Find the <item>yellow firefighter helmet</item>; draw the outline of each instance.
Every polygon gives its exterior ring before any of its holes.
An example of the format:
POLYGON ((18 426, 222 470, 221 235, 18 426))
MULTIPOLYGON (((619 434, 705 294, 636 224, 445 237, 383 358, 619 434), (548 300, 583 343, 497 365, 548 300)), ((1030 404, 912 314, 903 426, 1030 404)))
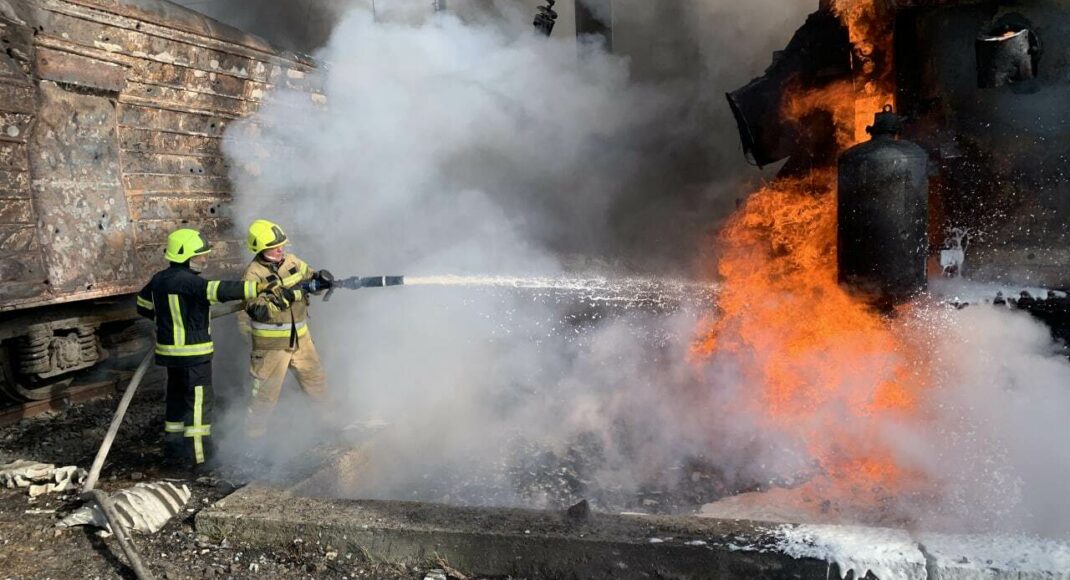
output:
POLYGON ((262 219, 258 219, 251 224, 248 231, 247 245, 248 249, 254 253, 258 253, 264 250, 281 246, 286 244, 288 240, 281 228, 276 224, 267 220, 262 219))
POLYGON ((165 252, 165 257, 168 261, 176 263, 183 263, 195 256, 206 254, 211 251, 211 246, 205 241, 197 230, 185 228, 173 231, 169 236, 165 252))

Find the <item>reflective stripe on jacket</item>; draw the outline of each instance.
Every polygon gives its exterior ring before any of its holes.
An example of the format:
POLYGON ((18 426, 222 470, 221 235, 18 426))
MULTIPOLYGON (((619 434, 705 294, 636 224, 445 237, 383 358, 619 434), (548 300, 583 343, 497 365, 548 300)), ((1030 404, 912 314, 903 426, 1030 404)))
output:
POLYGON ((205 280, 189 268, 187 264, 173 264, 168 268, 156 273, 146 286, 137 294, 137 313, 156 322, 156 362, 163 366, 188 366, 209 360, 214 350, 210 329, 210 307, 213 303, 256 298, 256 282, 205 280))
POLYGON ((292 332, 296 332, 298 337, 307 335, 308 331, 308 327, 306 322, 299 322, 282 324, 262 323, 251 320, 250 324, 252 336, 256 337, 273 338, 289 338, 292 332))

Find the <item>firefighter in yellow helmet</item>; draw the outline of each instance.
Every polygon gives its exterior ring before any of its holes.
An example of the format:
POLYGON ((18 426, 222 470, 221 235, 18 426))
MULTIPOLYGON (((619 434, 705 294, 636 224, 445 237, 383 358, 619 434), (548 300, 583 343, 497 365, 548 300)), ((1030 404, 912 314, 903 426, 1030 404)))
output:
POLYGON ((298 257, 285 251, 288 238, 277 224, 260 219, 249 226, 247 246, 255 255, 242 276, 246 281, 273 285, 274 291, 244 302, 243 307, 248 319, 242 321, 252 339, 251 365, 252 395, 246 425, 246 435, 253 443, 265 434, 270 415, 276 403, 288 370, 293 369, 301 389, 328 415, 326 378, 310 333, 308 321, 308 287, 316 288, 317 293, 330 287, 333 278, 327 270, 314 271, 298 257))
POLYGON ((235 300, 253 300, 259 291, 268 289, 252 281, 225 281, 204 279, 199 274, 205 267, 211 247, 196 229, 179 229, 169 235, 164 255, 170 267, 156 273, 136 297, 137 310, 139 314, 154 321, 156 325, 155 359, 158 364, 167 368, 164 440, 164 452, 167 463, 199 466, 210 459, 213 399, 211 359, 214 351, 210 325, 210 304, 235 300))

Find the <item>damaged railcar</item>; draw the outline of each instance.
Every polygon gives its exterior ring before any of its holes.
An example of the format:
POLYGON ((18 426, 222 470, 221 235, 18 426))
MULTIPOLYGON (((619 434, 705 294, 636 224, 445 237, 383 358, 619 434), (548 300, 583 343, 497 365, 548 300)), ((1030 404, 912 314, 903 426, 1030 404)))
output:
MULTIPOLYGON (((971 299, 1014 303, 1049 321, 1058 336, 1070 337, 1070 106, 1070 5, 1060 0, 903 0, 873 1, 825 0, 762 76, 727 96, 748 158, 760 166, 788 158, 782 172, 813 164, 816 153, 866 139, 858 130, 884 105, 892 105, 903 118, 902 137, 921 146, 928 157, 928 219, 903 236, 930 240, 927 260, 916 261, 916 280, 946 276, 965 277, 980 294, 971 299), (785 92, 814 92, 840 82, 854 97, 835 101, 837 107, 853 107, 852 112, 833 111, 827 119, 801 119, 785 113, 785 92), (843 139, 844 123, 836 127, 834 117, 850 119, 846 128, 856 133, 843 139), (889 103, 874 101, 887 95, 889 103)), ((841 230, 840 251, 856 261, 889 262, 878 255, 855 255, 898 248, 892 240, 846 245, 841 230)), ((889 214, 889 224, 871 224, 867 231, 899 231, 893 222, 901 217, 889 214)))
POLYGON ((160 0, 0 0, 0 263, 0 392, 17 400, 49 398, 67 386, 76 375, 104 360, 142 352, 151 342, 133 321, 132 295, 161 264, 163 243, 169 230, 182 226, 199 227, 215 242, 211 272, 234 272, 241 261, 241 246, 230 232, 232 190, 220 141, 229 122, 255 111, 269 88, 279 83, 304 89, 313 63, 307 58, 281 53, 260 39, 211 20, 191 10, 160 0))

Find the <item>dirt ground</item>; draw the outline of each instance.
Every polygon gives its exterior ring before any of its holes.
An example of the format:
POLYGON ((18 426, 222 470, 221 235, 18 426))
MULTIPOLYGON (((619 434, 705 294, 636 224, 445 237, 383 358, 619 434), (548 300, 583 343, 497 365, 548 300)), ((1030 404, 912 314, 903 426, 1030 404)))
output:
MULTIPOLYGON (((193 494, 183 518, 174 518, 164 529, 153 535, 134 535, 142 559, 157 578, 320 578, 445 579, 434 570, 374 565, 362 560, 359 554, 349 554, 310 542, 296 542, 286 551, 263 552, 227 542, 211 544, 192 529, 195 512, 228 494, 235 484, 210 477, 195 478, 191 474, 160 468, 159 446, 162 421, 162 386, 158 381, 143 387, 133 402, 104 469, 98 487, 106 491, 122 489, 141 481, 157 481, 165 479, 188 484, 193 494)), ((81 504, 74 493, 48 494, 31 500, 24 489, 0 491, 0 578, 23 579, 102 579, 135 577, 113 537, 102 538, 94 529, 82 527, 59 530, 54 524, 81 504)), ((0 430, 0 463, 23 459, 88 468, 106 431, 118 401, 117 395, 76 405, 64 411, 33 417, 0 430)))

